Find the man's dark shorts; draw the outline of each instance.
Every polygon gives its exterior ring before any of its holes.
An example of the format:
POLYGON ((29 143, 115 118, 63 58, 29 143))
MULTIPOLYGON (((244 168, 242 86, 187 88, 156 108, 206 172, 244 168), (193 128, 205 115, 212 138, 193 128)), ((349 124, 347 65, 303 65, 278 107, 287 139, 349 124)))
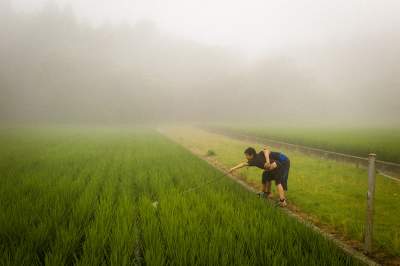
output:
POLYGON ((279 165, 275 170, 271 171, 264 171, 262 174, 262 183, 265 184, 266 182, 270 182, 273 180, 275 181, 276 185, 281 184, 284 190, 287 191, 288 189, 288 184, 287 186, 289 172, 290 166, 290 162, 288 159, 287 161, 279 165))

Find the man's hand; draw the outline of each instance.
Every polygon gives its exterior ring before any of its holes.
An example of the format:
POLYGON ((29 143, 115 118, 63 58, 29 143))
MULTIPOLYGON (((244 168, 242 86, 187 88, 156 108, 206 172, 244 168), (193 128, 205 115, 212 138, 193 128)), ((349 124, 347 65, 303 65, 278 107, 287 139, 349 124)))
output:
POLYGON ((243 167, 248 166, 248 163, 246 162, 242 163, 241 163, 231 168, 230 167, 229 173, 232 173, 234 170, 239 169, 243 167))
POLYGON ((276 162, 271 162, 273 163, 266 163, 264 166, 264 167, 266 170, 267 171, 271 171, 277 168, 278 166, 276 162))

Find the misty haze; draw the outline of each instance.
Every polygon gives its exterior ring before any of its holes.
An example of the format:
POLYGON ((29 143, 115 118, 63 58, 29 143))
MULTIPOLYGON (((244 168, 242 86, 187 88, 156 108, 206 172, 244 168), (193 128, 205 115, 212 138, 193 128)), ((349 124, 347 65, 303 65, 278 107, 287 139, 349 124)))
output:
MULTIPOLYGON (((270 122, 270 117, 283 121, 318 121, 322 119, 351 123, 398 123, 400 87, 400 20, 394 11, 386 14, 372 5, 368 8, 368 1, 354 1, 353 5, 338 1, 338 8, 320 22, 318 12, 327 12, 321 3, 304 2, 304 14, 287 21, 287 14, 295 12, 288 3, 283 4, 282 14, 274 15, 277 23, 269 23, 268 19, 260 26, 249 26, 238 45, 227 45, 212 36, 205 42, 179 32, 171 32, 158 25, 155 17, 121 18, 121 22, 105 18, 99 22, 103 8, 120 5, 117 3, 95 3, 81 11, 78 2, 61 3, 49 1, 32 6, 29 1, 3 1, 0 8, 1 16, 0 71, 1 119, 6 122, 93 122, 200 121, 244 120, 270 122), (265 47, 242 47, 242 43, 265 43, 265 47), (91 9, 90 14, 84 15, 85 9, 91 9), (302 36, 301 27, 308 27, 302 36), (296 21, 307 16, 305 21, 296 21), (96 17, 96 8, 100 10, 96 17)), ((246 27, 251 11, 243 13, 227 31, 235 31, 235 27, 241 20, 246 27)), ((255 15, 268 17, 274 13, 274 5, 270 4, 265 11, 255 15)), ((400 11, 400 3, 387 1, 388 7, 400 11)), ((140 7, 140 2, 130 4, 121 0, 121 6, 140 7)), ((224 10, 220 10, 221 25, 226 25, 224 10)), ((207 13, 203 13, 204 24, 208 23, 207 13)), ((226 2, 224 6, 228 11, 231 6, 226 2)), ((179 1, 174 1, 175 7, 179 9, 179 1)), ((191 22, 181 20, 182 26, 191 22)), ((198 32, 199 37, 208 32, 198 32)))
POLYGON ((400 0, 201 0, 0 0, 0 265, 238 265, 396 265, 400 263, 400 0))

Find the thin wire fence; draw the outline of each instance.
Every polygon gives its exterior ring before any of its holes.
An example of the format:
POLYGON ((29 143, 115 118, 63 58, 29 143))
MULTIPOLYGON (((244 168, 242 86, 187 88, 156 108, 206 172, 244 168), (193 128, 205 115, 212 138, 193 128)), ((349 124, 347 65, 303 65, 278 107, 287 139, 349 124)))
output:
MULTIPOLYGON (((304 153, 312 154, 324 157, 338 161, 341 161, 353 163, 359 167, 367 169, 368 167, 368 158, 342 153, 316 148, 280 141, 267 138, 263 137, 252 136, 236 132, 230 130, 205 127, 204 129, 210 132, 224 135, 241 140, 251 141, 274 146, 279 148, 280 147, 303 152, 304 153)), ((379 160, 375 160, 375 166, 378 173, 385 177, 400 183, 400 164, 396 163, 379 160)))

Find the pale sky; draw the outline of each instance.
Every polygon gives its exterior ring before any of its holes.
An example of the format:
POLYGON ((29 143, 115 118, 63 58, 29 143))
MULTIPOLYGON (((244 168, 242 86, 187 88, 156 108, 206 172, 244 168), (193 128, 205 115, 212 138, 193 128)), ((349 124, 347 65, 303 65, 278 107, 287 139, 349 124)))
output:
MULTIPOLYGON (((64 6, 69 3, 79 18, 93 23, 97 25, 107 22, 118 23, 134 23, 139 20, 147 19, 155 22, 163 31, 177 35, 181 37, 213 45, 228 47, 249 56, 254 56, 280 49, 325 44, 331 42, 350 41, 355 35, 372 34, 379 32, 395 31, 400 29, 400 1, 396 0, 304 0, 286 0, 278 1, 256 0, 204 0, 198 1, 186 0, 52 0, 64 6)), ((40 8, 47 0, 13 0, 14 7, 18 10, 30 10, 40 8)))

